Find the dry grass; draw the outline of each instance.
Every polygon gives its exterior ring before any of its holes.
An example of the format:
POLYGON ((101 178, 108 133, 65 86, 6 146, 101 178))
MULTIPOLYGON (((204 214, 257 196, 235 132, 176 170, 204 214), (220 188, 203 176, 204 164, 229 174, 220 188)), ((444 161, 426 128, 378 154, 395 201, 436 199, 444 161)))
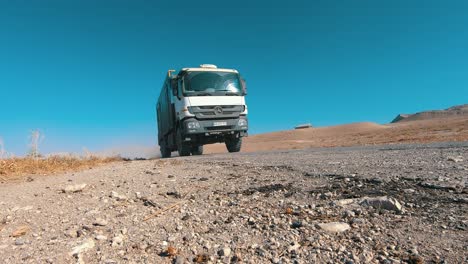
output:
POLYGON ((95 156, 83 158, 72 156, 53 156, 45 158, 34 158, 30 157, 22 158, 14 158, 0 159, 0 182, 23 180, 27 175, 47 175, 62 172, 77 171, 92 168, 104 164, 121 160, 123 160, 119 157, 95 157, 95 156))

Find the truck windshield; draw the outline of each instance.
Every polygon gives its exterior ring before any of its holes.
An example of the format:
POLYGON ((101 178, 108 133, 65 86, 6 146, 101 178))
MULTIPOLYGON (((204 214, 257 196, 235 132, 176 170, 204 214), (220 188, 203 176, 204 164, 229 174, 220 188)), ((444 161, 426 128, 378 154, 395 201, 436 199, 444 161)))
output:
POLYGON ((242 95, 242 91, 239 76, 237 73, 228 72, 224 72, 190 71, 185 76, 185 80, 184 91, 186 95, 191 96, 218 95, 242 95))

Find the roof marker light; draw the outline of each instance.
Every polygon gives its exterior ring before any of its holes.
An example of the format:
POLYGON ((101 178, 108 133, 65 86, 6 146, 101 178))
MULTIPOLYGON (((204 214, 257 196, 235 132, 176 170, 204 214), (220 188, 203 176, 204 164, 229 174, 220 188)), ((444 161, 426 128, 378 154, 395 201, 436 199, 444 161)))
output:
POLYGON ((210 68, 217 69, 217 66, 213 64, 201 64, 200 67, 203 68, 210 68))

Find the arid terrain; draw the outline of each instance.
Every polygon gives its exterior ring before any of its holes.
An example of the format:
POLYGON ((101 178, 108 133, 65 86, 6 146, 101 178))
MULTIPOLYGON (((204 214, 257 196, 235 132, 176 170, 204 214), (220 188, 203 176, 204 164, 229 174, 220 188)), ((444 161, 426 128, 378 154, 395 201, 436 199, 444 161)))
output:
MULTIPOLYGON (((420 120, 408 122, 401 122, 382 125, 368 122, 350 124, 328 127, 310 128, 269 133, 250 136, 244 139, 242 151, 247 152, 274 150, 301 149, 315 147, 356 146, 365 145, 388 144, 415 143, 443 142, 458 141, 468 141, 468 113, 467 115, 443 118, 437 118, 420 120)), ((225 144, 215 144, 206 146, 206 153, 222 153, 226 152, 225 144)))
POLYGON ((79 173, 68 173, 49 176, 32 176, 30 180, 21 184, 13 182, 0 184, 0 255, 3 263, 466 263, 468 259, 468 202, 467 191, 468 169, 468 143, 440 143, 427 145, 413 144, 342 148, 323 148, 231 154, 217 154, 162 160, 116 162, 79 173))

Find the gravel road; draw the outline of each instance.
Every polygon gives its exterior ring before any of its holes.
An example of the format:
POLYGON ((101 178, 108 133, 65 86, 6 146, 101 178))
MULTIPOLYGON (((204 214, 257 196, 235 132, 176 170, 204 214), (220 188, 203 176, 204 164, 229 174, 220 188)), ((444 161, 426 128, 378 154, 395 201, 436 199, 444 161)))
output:
POLYGON ((49 176, 34 176, 24 183, 6 183, 0 185, 0 262, 5 263, 314 263, 468 263, 468 142, 424 145, 397 145, 209 155, 169 159, 120 162, 81 172, 49 176))

